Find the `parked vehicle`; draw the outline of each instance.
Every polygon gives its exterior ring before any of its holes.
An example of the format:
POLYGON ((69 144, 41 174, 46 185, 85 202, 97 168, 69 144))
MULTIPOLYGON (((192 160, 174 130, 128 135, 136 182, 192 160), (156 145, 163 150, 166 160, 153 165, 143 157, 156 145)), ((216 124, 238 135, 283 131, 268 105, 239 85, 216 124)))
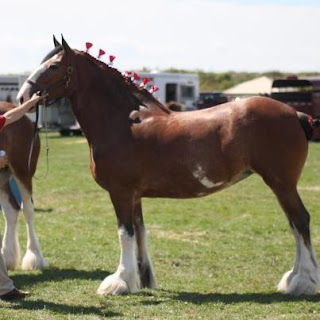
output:
MULTIPOLYGON (((297 110, 308 114, 315 118, 320 116, 320 78, 308 78, 304 79, 292 78, 286 79, 277 79, 273 81, 271 92, 271 97, 276 100, 283 102, 291 106, 297 110)), ((320 140, 320 131, 316 130, 314 134, 315 140, 320 140)))
POLYGON ((78 135, 82 135, 82 131, 79 124, 76 119, 73 112, 72 108, 71 103, 68 98, 64 98, 57 100, 54 104, 49 107, 45 108, 41 108, 40 118, 42 123, 42 126, 53 129, 58 129, 62 137, 63 136, 78 135))
POLYGON ((26 75, 0 75, 0 101, 5 101, 13 103, 17 102, 16 101, 16 97, 19 90, 19 89, 24 82, 28 76, 26 75))
POLYGON ((152 87, 154 85, 160 89, 154 93, 154 96, 160 100, 164 104, 168 102, 175 101, 184 106, 186 110, 190 110, 195 109, 196 103, 199 96, 199 78, 198 74, 184 73, 165 73, 157 72, 153 73, 139 73, 140 79, 147 78, 151 79, 147 86, 147 89, 152 87))
POLYGON ((228 102, 228 97, 224 94, 222 92, 216 91, 212 91, 214 92, 201 92, 199 98, 196 105, 197 107, 197 109, 202 109, 218 105, 224 103, 228 102))

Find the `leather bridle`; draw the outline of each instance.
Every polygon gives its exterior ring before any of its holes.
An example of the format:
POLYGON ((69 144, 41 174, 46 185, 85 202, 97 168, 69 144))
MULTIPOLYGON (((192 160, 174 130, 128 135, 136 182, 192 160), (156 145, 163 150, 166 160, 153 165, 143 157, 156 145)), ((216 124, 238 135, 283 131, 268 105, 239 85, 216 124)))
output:
POLYGON ((36 91, 34 92, 40 92, 41 95, 49 94, 47 95, 50 96, 50 92, 52 92, 52 90, 56 89, 62 86, 66 89, 68 89, 70 85, 71 80, 71 76, 74 70, 75 69, 71 66, 68 66, 66 71, 66 75, 61 80, 54 84, 48 87, 44 88, 38 85, 38 84, 31 80, 29 79, 25 81, 36 91))

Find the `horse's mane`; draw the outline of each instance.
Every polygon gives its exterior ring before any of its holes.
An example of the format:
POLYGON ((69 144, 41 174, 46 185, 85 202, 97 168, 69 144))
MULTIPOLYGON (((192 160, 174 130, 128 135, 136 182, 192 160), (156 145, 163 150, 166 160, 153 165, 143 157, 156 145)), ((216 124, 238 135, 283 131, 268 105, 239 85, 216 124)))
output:
POLYGON ((42 59, 41 64, 43 63, 52 57, 63 49, 61 45, 58 46, 53 49, 42 59))
POLYGON ((129 91, 140 105, 143 105, 151 109, 155 109, 155 108, 159 109, 168 114, 170 111, 148 91, 142 87, 137 86, 130 78, 124 76, 116 69, 108 65, 102 61, 97 59, 86 52, 82 51, 79 51, 81 55, 82 55, 87 59, 95 64, 101 69, 105 71, 113 74, 120 82, 124 84, 129 91))

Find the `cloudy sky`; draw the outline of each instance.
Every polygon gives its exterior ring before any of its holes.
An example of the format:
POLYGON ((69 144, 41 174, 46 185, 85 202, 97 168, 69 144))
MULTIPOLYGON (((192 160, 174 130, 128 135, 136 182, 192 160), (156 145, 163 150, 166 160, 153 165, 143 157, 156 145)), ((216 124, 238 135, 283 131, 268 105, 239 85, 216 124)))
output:
POLYGON ((171 67, 189 69, 201 69, 207 71, 261 71, 276 70, 292 72, 307 71, 320 71, 320 0, 314 0, 181 0, 91 0, 87 1, 61 0, 48 1, 44 0, 11 0, 1 2, 0 26, 1 30, 0 49, 0 74, 29 72, 34 69, 43 57, 52 47, 52 35, 55 34, 59 39, 62 32, 71 47, 84 50, 86 40, 92 42, 94 46, 90 53, 96 55, 100 47, 108 53, 116 55, 115 66, 121 70, 147 67, 153 69, 163 69, 171 67))

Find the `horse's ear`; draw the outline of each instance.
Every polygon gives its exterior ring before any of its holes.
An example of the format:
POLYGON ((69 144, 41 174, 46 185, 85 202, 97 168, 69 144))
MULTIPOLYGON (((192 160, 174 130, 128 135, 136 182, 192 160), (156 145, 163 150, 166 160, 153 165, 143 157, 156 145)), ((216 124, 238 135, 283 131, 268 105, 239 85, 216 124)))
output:
POLYGON ((53 34, 53 40, 55 48, 59 46, 61 46, 61 45, 57 40, 55 36, 53 34))
POLYGON ((62 34, 62 46, 65 52, 67 53, 71 53, 72 51, 72 50, 67 43, 64 38, 62 34))

